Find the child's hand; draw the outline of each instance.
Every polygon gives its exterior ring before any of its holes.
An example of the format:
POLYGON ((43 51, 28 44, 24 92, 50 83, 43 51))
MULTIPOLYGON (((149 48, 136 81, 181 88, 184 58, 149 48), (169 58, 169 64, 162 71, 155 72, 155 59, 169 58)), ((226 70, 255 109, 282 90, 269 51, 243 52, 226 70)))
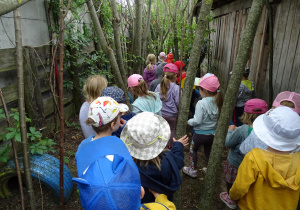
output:
POLYGON ((233 130, 235 130, 236 126, 234 125, 230 125, 228 129, 233 130))
POLYGON ((150 189, 148 189, 153 195, 155 198, 160 195, 160 194, 150 189))
POLYGON ((173 141, 175 142, 179 142, 183 144, 183 146, 187 146, 189 143, 188 144, 188 139, 187 135, 186 135, 182 137, 178 140, 176 140, 173 136, 173 141))
POLYGON ((126 120, 125 120, 121 118, 120 119, 120 127, 122 127, 126 124, 126 120))

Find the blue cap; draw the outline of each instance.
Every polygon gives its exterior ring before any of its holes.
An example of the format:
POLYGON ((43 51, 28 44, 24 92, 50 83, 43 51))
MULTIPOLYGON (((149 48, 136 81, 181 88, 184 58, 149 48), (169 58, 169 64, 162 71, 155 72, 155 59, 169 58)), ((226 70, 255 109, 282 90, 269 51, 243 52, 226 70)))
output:
POLYGON ((90 209, 117 210, 127 209, 138 210, 141 204, 140 196, 141 192, 141 186, 139 172, 137 167, 129 153, 124 143, 119 138, 110 136, 97 139, 89 143, 78 151, 77 152, 75 157, 77 165, 78 175, 79 178, 72 178, 77 183, 80 193, 81 206, 86 210, 90 209))
POLYGON ((104 88, 101 94, 101 96, 108 96, 112 98, 119 103, 125 102, 126 100, 126 98, 124 96, 124 91, 121 89, 117 87, 113 86, 112 87, 108 87, 104 88))

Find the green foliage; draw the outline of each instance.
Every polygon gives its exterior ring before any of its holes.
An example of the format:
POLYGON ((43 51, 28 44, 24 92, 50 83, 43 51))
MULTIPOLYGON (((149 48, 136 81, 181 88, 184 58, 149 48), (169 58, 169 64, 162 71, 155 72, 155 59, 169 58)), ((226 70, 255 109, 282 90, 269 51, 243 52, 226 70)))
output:
MULTIPOLYGON (((42 154, 50 151, 54 152, 53 146, 56 144, 52 139, 44 138, 43 138, 41 132, 37 131, 35 127, 29 127, 29 131, 27 132, 27 136, 30 140, 29 145, 30 152, 33 154, 35 153, 42 154)), ((12 127, 10 127, 6 128, 6 133, 1 136, 3 138, 3 142, 10 140, 16 141, 17 142, 21 142, 21 135, 19 117, 19 113, 17 109, 11 109, 11 113, 8 115, 14 119, 14 122, 12 127)), ((5 162, 8 160, 8 155, 11 149, 10 145, 6 145, 3 149, 3 146, 0 151, 0 161, 5 162)), ((1 108, 0 110, 0 119, 5 117, 1 108)), ((26 122, 30 122, 31 120, 30 119, 26 117, 26 122)))
POLYGON ((66 126, 68 127, 72 127, 78 130, 80 130, 81 129, 80 124, 79 122, 75 122, 69 123, 71 122, 66 122, 66 126))

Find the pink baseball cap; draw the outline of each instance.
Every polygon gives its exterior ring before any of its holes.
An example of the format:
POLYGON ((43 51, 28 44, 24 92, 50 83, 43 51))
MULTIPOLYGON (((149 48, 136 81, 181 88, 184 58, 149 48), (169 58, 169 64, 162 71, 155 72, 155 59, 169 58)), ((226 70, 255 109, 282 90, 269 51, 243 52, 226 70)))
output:
POLYGON ((260 99, 256 99, 258 98, 254 99, 251 99, 246 102, 244 108, 244 112, 251 113, 264 114, 268 109, 268 105, 264 100, 260 99), (255 109, 260 109, 260 111, 255 111, 255 109))
POLYGON ((272 106, 275 107, 283 106, 279 104, 283 101, 288 101, 292 103, 293 103, 295 108, 290 108, 294 111, 300 115, 300 94, 293 92, 286 91, 279 93, 276 97, 274 101, 272 106))
POLYGON ((171 63, 166 64, 163 68, 163 72, 171 72, 177 74, 178 73, 178 69, 176 65, 171 63))
POLYGON ((208 73, 206 74, 201 78, 199 82, 199 86, 211 92, 216 92, 219 88, 220 84, 217 77, 214 74, 208 73))
POLYGON ((143 80, 143 77, 141 75, 137 74, 134 74, 130 76, 127 81, 128 85, 128 87, 134 87, 138 85, 141 80, 143 80))

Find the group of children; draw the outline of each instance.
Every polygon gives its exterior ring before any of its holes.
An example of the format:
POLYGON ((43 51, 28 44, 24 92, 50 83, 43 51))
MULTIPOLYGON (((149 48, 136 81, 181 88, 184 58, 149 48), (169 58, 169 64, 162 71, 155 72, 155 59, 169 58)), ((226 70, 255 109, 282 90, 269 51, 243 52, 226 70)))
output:
MULTIPOLYGON (((188 139, 186 135, 178 140, 174 139, 180 96, 180 82, 183 88, 185 76, 185 66, 183 62, 178 61, 174 63, 172 54, 167 55, 161 52, 158 64, 154 55, 149 55, 143 76, 136 74, 131 75, 127 80, 129 91, 138 98, 131 105, 131 111, 125 103, 124 92, 116 87, 107 87, 106 79, 98 75, 89 77, 86 81, 84 88, 88 100, 82 105, 79 116, 80 122, 85 139, 79 146, 75 157, 78 171, 78 178, 73 178, 79 188, 82 208, 90 209, 177 209, 172 202, 174 192, 179 189, 181 182, 180 170, 192 177, 197 177, 197 152, 203 144, 205 157, 209 159, 218 120, 222 107, 223 97, 220 91, 220 83, 215 75, 208 73, 201 78, 195 79, 195 86, 199 86, 199 90, 202 100, 197 101, 194 117, 186 122, 193 127, 194 132, 190 147, 190 166, 184 166, 184 158, 183 147, 188 145, 188 139)), ((233 122, 237 124, 229 126, 225 144, 230 149, 227 160, 224 165, 224 171, 228 191, 220 194, 221 200, 225 202, 227 206, 233 209, 238 205, 242 209, 272 209, 291 208, 297 206, 299 195, 300 172, 298 168, 300 153, 296 152, 300 138, 300 94, 288 92, 280 93, 275 100, 272 109, 268 111, 267 103, 260 99, 253 99, 254 86, 248 79, 250 69, 246 68, 244 77, 241 83, 237 107, 242 107, 241 126, 236 122, 236 108, 233 115, 233 122), (284 201, 278 197, 284 193, 289 197, 284 201)))

